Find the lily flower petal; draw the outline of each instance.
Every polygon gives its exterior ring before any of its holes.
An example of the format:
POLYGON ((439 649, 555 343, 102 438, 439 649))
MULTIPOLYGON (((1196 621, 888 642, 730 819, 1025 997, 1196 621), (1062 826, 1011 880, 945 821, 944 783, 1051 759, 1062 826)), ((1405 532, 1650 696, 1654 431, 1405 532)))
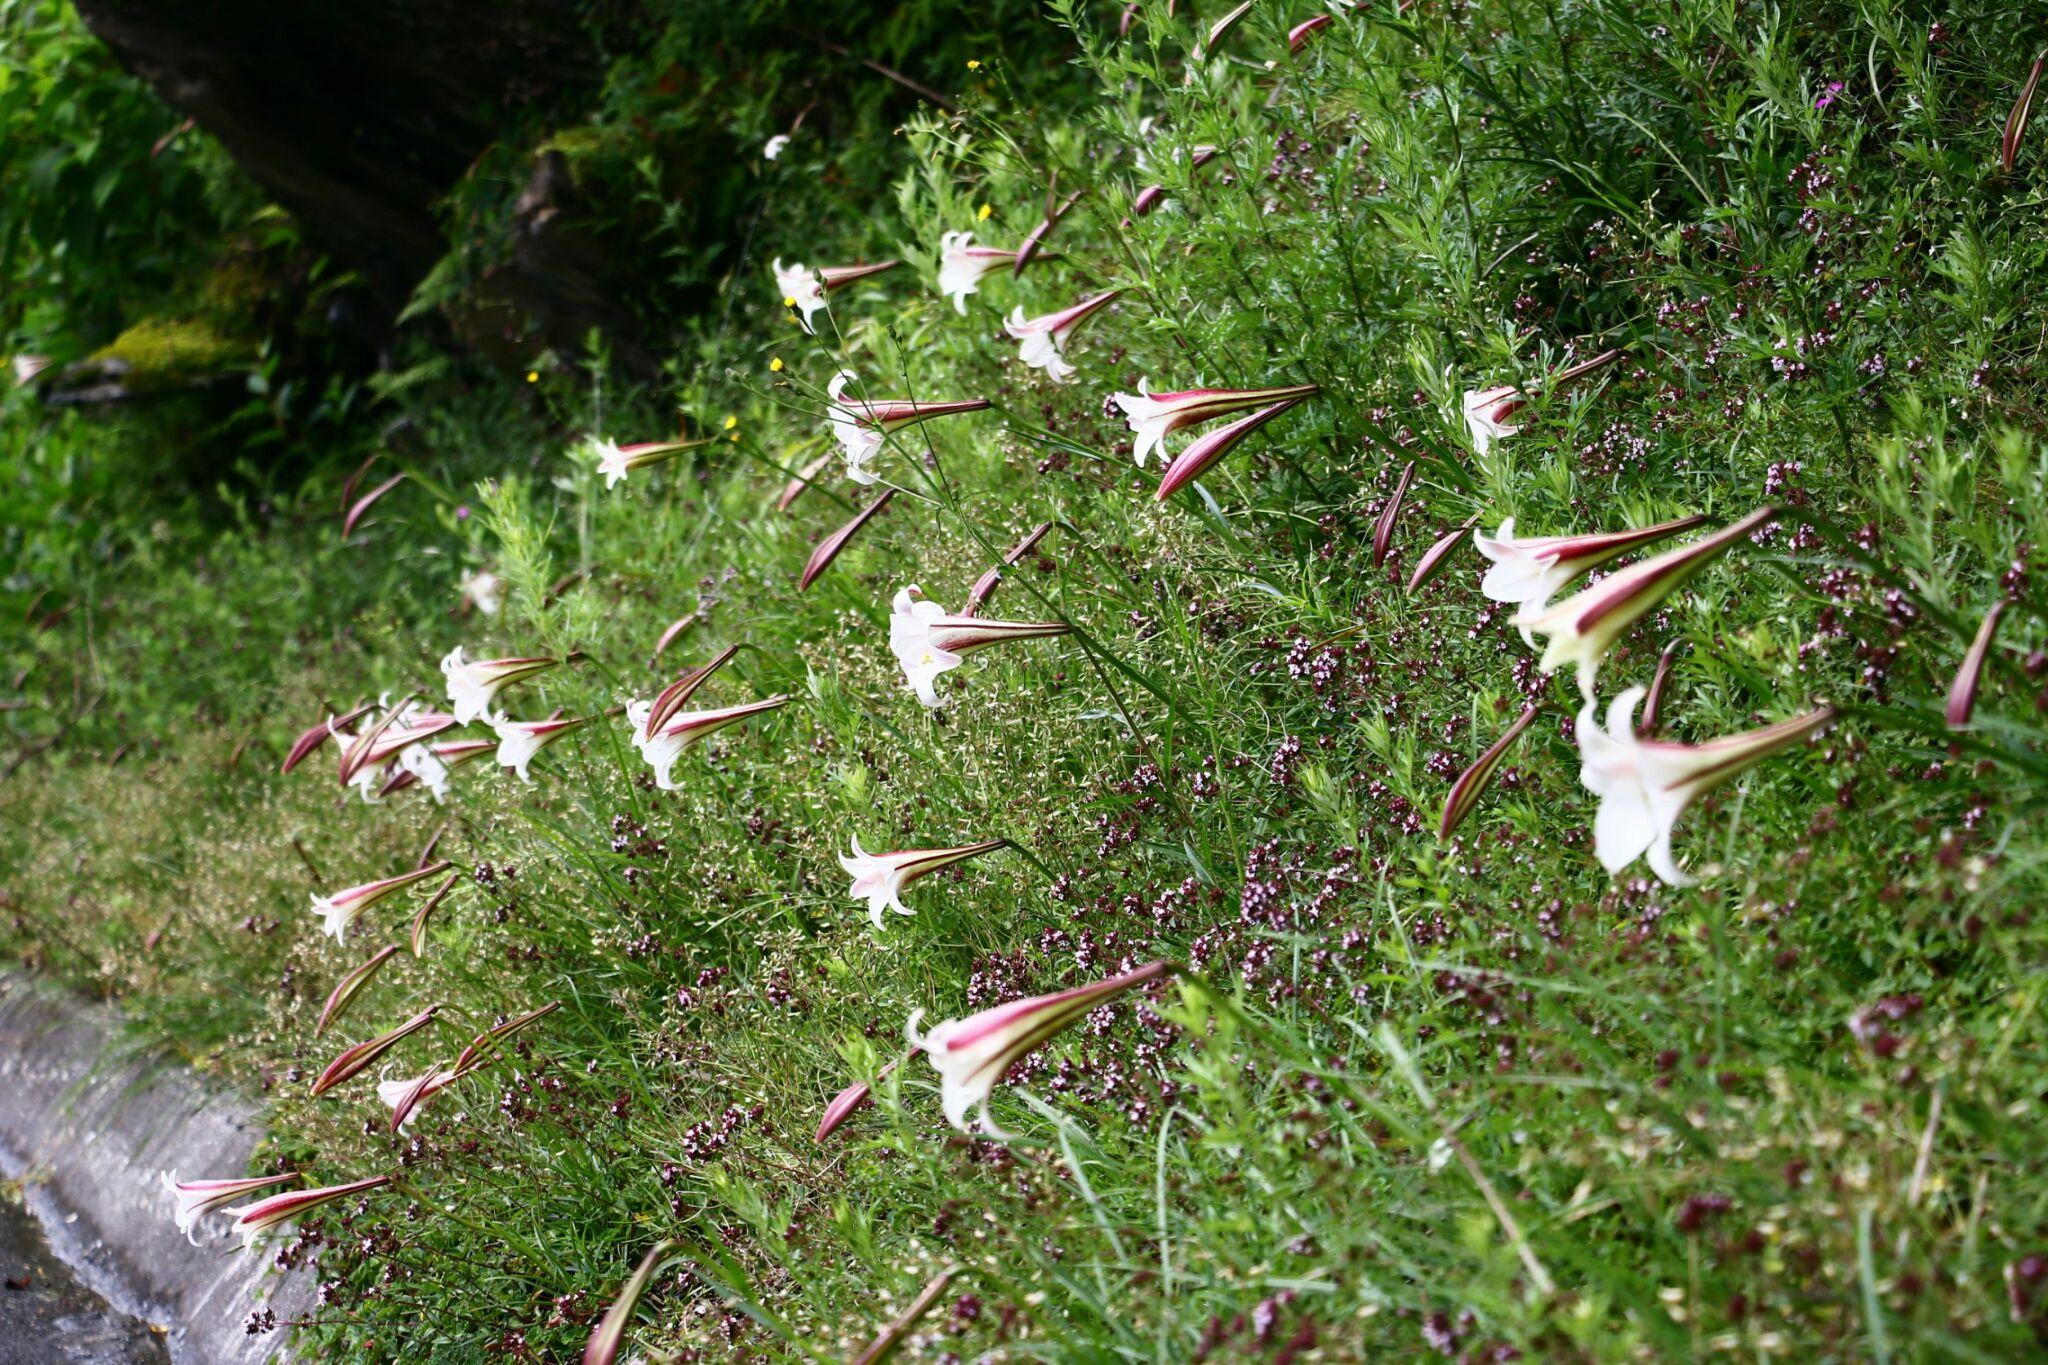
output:
POLYGON ((300 1178, 296 1172, 257 1177, 180 1181, 174 1171, 161 1173, 160 1183, 174 1198, 173 1219, 178 1229, 194 1247, 198 1245, 195 1230, 199 1221, 207 1215, 225 1208, 246 1194, 300 1178))
POLYGON ((633 471, 666 461, 681 453, 710 443, 707 439, 645 442, 623 445, 611 440, 595 440, 592 447, 598 455, 598 472, 604 476, 607 490, 613 488, 633 471))
POLYGON ((1676 820, 1693 801, 1832 722, 1836 713, 1828 706, 1768 726, 1695 745, 1639 739, 1631 720, 1645 690, 1635 686, 1618 695, 1609 707, 1606 728, 1600 727, 1595 702, 1588 700, 1579 714, 1577 731, 1582 757, 1581 783, 1601 798, 1594 825, 1596 854, 1606 871, 1616 873, 1647 851, 1652 868, 1667 885, 1684 886, 1693 882, 1672 857, 1671 840, 1676 820))
POLYGON ((1173 964, 1157 960, 1119 976, 1070 990, 1009 1002, 960 1019, 946 1020, 922 1035, 917 1027, 923 1011, 913 1014, 905 1027, 906 1040, 923 1051, 941 1079, 942 1107, 950 1124, 966 1132, 967 1110, 978 1105, 981 1131, 1002 1136, 987 1112, 993 1089, 1019 1060, 1100 1005, 1129 990, 1175 971, 1173 964))
POLYGON ((1022 305, 1015 308, 1005 324, 1007 334, 1020 343, 1019 360, 1028 367, 1043 370, 1052 381, 1060 383, 1069 382, 1078 371, 1065 359, 1065 348, 1075 329, 1120 295, 1121 290, 1109 290, 1087 298, 1066 309, 1026 319, 1022 305))
POLYGON ((526 785, 536 785, 529 771, 532 762, 542 750, 589 722, 591 717, 584 717, 529 721, 498 719, 489 723, 497 736, 496 761, 499 766, 515 773, 526 785))
POLYGON ((911 883, 931 873, 1007 845, 1009 840, 1000 838, 964 846, 930 849, 914 849, 878 854, 865 853, 856 837, 852 841, 852 856, 840 855, 840 866, 853 880, 848 894, 857 900, 866 900, 875 929, 882 929, 885 908, 906 916, 914 913, 900 901, 902 892, 911 883))
POLYGON ((1253 8, 1257 0, 1244 0, 1238 6, 1227 12, 1212 23, 1202 49, 1202 56, 1211 55, 1219 44, 1232 32, 1253 8))
POLYGON ((382 1034, 347 1048, 326 1067, 312 1085, 310 1095, 316 1097, 354 1077, 373 1063, 393 1046, 431 1022, 438 1013, 439 1005, 430 1005, 406 1021, 382 1034))
POLYGON ((935 417, 985 410, 992 405, 986 399, 976 399, 926 403, 903 400, 868 400, 846 397, 844 388, 856 378, 851 371, 843 370, 836 373, 828 385, 828 422, 846 457, 850 479, 867 485, 879 481, 867 465, 889 434, 935 417))
POLYGON ((1472 811, 1501 763, 1542 710, 1540 706, 1530 705, 1500 738, 1483 753, 1456 781, 1448 795, 1439 826, 1439 840, 1446 840, 1472 811))
POLYGON ((1481 458, 1486 457, 1494 440, 1518 434, 1520 426, 1510 424, 1509 419, 1527 402, 1514 386, 1497 386, 1484 389, 1466 391, 1462 400, 1463 414, 1475 452, 1481 458))
POLYGON ((470 661, 465 658, 463 647, 458 646, 441 661, 452 713, 458 724, 491 723, 497 718, 493 708, 497 694, 507 687, 558 666, 561 661, 548 657, 507 657, 470 661))
POLYGON ((1696 514, 1648 527, 1611 533, 1529 538, 1514 535, 1515 518, 1505 518, 1494 536, 1476 533, 1473 545, 1492 564, 1480 588, 1489 599, 1541 610, 1558 590, 1590 570, 1618 556, 1702 524, 1707 519, 1696 514))
POLYGON ((277 1227, 330 1202, 383 1187, 393 1182, 394 1176, 382 1175, 345 1184, 278 1194, 238 1209, 225 1210, 238 1216, 233 1229, 242 1234, 244 1251, 251 1248, 277 1227))
POLYGON ((1142 380, 1137 394, 1113 394, 1111 400, 1124 414, 1136 438, 1133 454, 1138 467, 1143 468, 1152 450, 1162 449, 1166 437, 1178 430, 1247 409, 1317 394, 1319 387, 1313 384, 1246 390, 1198 389, 1151 394, 1142 380))
POLYGON ((918 697, 928 708, 940 705, 934 684, 938 676, 959 666, 967 654, 1007 640, 1051 637, 1068 633, 1065 623, 1000 621, 968 616, 948 616, 938 604, 925 599, 915 584, 896 594, 890 624, 890 646, 918 697))
MULTIPOLYGON (((1241 440, 1277 416, 1306 401, 1306 395, 1284 399, 1196 439, 1168 464, 1155 495, 1155 501, 1165 501, 1216 463, 1241 440)), ((1306 386, 1313 392, 1315 386, 1306 386)))
POLYGON ((985 276, 1007 267, 1014 267, 1020 250, 973 245, 973 232, 947 232, 942 235, 938 281, 940 292, 952 300, 958 313, 965 315, 967 296, 978 292, 979 283, 985 276))
POLYGON ((881 494, 846 523, 821 541, 810 556, 800 575, 798 586, 799 592, 805 591, 833 562, 870 519, 884 509, 895 496, 896 489, 886 487, 881 494))
POLYGON ((328 896, 312 895, 313 911, 322 917, 322 931, 341 941, 348 927, 368 908, 393 893, 449 869, 453 865, 445 860, 395 876, 351 887, 328 896))
POLYGON ((1616 639, 1632 625, 1739 540, 1756 531, 1779 515, 1777 507, 1765 506, 1713 534, 1625 568, 1556 605, 1534 613, 1526 608, 1514 620, 1527 639, 1536 632, 1549 637, 1538 667, 1547 675, 1568 661, 1576 664, 1581 695, 1591 700, 1599 662, 1616 639))
POLYGON ((673 777, 674 766, 684 753, 703 740, 723 729, 784 706, 793 699, 787 695, 780 694, 762 700, 724 708, 673 714, 666 725, 651 735, 647 733, 647 721, 652 704, 638 700, 628 703, 625 713, 632 727, 633 741, 655 774, 657 786, 664 791, 678 790, 681 786, 673 777))

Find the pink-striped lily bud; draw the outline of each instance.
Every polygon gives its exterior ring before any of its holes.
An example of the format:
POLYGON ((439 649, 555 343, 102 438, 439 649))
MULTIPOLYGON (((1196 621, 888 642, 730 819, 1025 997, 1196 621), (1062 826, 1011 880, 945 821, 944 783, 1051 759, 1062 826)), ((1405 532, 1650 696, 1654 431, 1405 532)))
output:
POLYGON ((411 922, 408 938, 411 951, 416 958, 423 957, 427 927, 431 917, 461 878, 459 873, 451 873, 446 881, 422 905, 411 922))
POLYGON ((1494 536, 1476 533, 1473 545, 1492 564, 1480 585, 1484 595, 1493 600, 1541 611, 1558 590, 1594 568, 1624 554, 1703 524, 1705 517, 1694 515, 1639 529, 1576 536, 1516 537, 1514 517, 1505 518, 1494 536))
POLYGON ((940 605, 923 598, 920 589, 913 584, 895 595, 890 626, 890 646, 922 704, 934 708, 941 704, 934 685, 938 676, 960 665, 967 654, 1007 641, 1058 636, 1068 633, 1069 627, 1061 622, 1020 622, 948 615, 940 605))
POLYGON ((459 1074, 452 1068, 434 1067, 416 1077, 380 1080, 376 1088, 379 1100, 392 1110, 388 1129, 393 1133, 402 1132, 426 1101, 459 1079, 459 1074))
POLYGON ((324 1004, 315 1026, 314 1037, 319 1038, 331 1023, 341 1015, 360 992, 385 964, 401 950, 397 944, 389 944, 380 949, 368 959, 345 975, 337 984, 324 1004))
POLYGON ((1376 569, 1383 565, 1390 551, 1393 531, 1404 503, 1406 493, 1415 469, 1415 462, 1411 460, 1405 466, 1392 493, 1388 498, 1376 522, 1373 542, 1372 563, 1376 569))
MULTIPOLYGON (((1133 200, 1130 218, 1142 217, 1150 213, 1163 201, 1167 191, 1165 184, 1153 183, 1143 188, 1133 200)), ((1192 149, 1189 160, 1189 172, 1191 176, 1205 166, 1220 153, 1220 148, 1209 145, 1201 145, 1192 149)), ((1126 226, 1132 219, 1125 219, 1126 226)))
MULTIPOLYGON (((833 452, 829 449, 801 468, 797 474, 786 483, 776 502, 776 511, 786 513, 796 500, 816 482, 833 457, 833 452)), ((694 618, 682 618, 686 621, 694 618)))
POLYGON ((635 443, 623 445, 611 440, 597 440, 590 444, 597 457, 597 471, 604 476, 607 490, 615 487, 633 471, 664 462, 683 452, 709 444, 707 439, 671 440, 635 443))
POLYGON ((1473 810, 1503 760, 1528 729, 1543 708, 1530 704, 1500 738, 1485 751, 1455 782, 1447 798, 1439 823, 1439 840, 1446 840, 1473 810))
POLYGON ((1046 239, 1083 195, 1085 190, 1075 190, 1063 201, 1052 205, 1048 196, 1049 207, 1046 217, 1025 237, 1016 251, 1012 271, 1013 276, 1021 276, 1023 272, 1039 255, 1046 239))
POLYGON ((1641 739, 1655 738, 1661 724, 1664 697, 1674 665, 1685 644, 1684 640, 1672 640, 1662 651, 1637 723, 1635 733, 1641 739))
POLYGON ((1333 22, 1333 16, 1325 13, 1310 18, 1295 26, 1289 31, 1287 38, 1290 54, 1297 55, 1302 51, 1312 36, 1333 22))
POLYGON ((940 292, 953 301, 957 313, 963 315, 967 312, 966 298, 978 292, 979 282, 989 274, 1015 265, 1019 250, 974 245, 972 232, 945 232, 941 239, 938 281, 940 292))
POLYGON ((876 1075, 874 1082, 857 1082, 840 1091, 828 1104, 822 1115, 815 1137, 816 1142, 823 1143, 859 1110, 872 1104, 872 1087, 889 1076, 897 1064, 892 1061, 883 1066, 876 1075))
POLYGON ((1993 643, 2007 603, 2001 599, 1994 603, 1984 617, 1954 678, 1947 696, 1945 718, 1948 729, 1957 730, 1967 728, 1972 717, 1993 643))
POLYGON ((856 377, 851 371, 843 370, 834 375, 827 389, 829 399, 828 420, 847 460, 848 476, 856 482, 871 485, 879 480, 867 465, 891 433, 936 417, 980 411, 990 407, 988 400, 978 399, 931 402, 886 399, 873 401, 846 397, 844 390, 856 377))
POLYGON ((491 727, 498 737, 495 758, 499 766, 512 772, 526 785, 536 785, 529 771, 531 764, 541 751, 589 722, 591 716, 533 721, 499 719, 491 722, 491 727))
POLYGON ((2000 162, 2002 171, 2008 174, 2012 172, 2031 114, 2048 55, 2036 58, 2002 129, 2000 162))
POLYGON ((345 1184, 277 1194, 241 1208, 224 1210, 236 1215, 234 1230, 242 1235, 244 1252, 255 1246, 267 1235, 284 1224, 329 1203, 391 1184, 394 1176, 381 1175, 345 1184))
POLYGON ((880 1365, 893 1357, 919 1321, 926 1316, 944 1293, 957 1272, 957 1268, 946 1268, 930 1279, 901 1314, 884 1327, 878 1335, 849 1365, 880 1365))
POLYGON ((344 541, 351 535, 364 515, 380 500, 407 477, 403 472, 381 483, 352 503, 345 513, 340 536, 344 541))
POLYGON ((966 605, 961 614, 973 618, 992 595, 1002 580, 1003 568, 1015 566, 1039 544, 1055 523, 1048 521, 1038 524, 1004 555, 1002 564, 986 570, 971 588, 966 605))
POLYGON ((906 916, 914 913, 901 902, 901 893, 911 883, 931 873, 1008 845, 1009 840, 1000 838, 969 845, 946 848, 905 850, 875 854, 864 852, 856 836, 852 841, 852 856, 839 855, 840 866, 853 880, 848 894, 857 900, 865 899, 875 928, 882 929, 885 908, 906 916))
POLYGON ((473 1039, 458 1056, 454 1069, 459 1077, 468 1075, 493 1060, 505 1041, 560 1009, 561 1001, 554 1001, 494 1025, 473 1039))
POLYGON ((173 1218, 178 1231, 186 1236, 189 1243, 197 1247, 196 1226, 205 1216, 225 1208, 247 1194, 299 1178, 296 1172, 258 1177, 180 1181, 175 1172, 163 1172, 160 1177, 161 1184, 171 1195, 174 1201, 173 1218))
POLYGON ((814 269, 801 263, 786 266, 778 257, 772 264, 776 287, 785 307, 791 309, 805 333, 816 334, 812 320, 815 314, 825 307, 827 293, 896 267, 898 261, 888 260, 872 264, 814 269))
POLYGON ((343 732, 375 708, 370 705, 362 705, 340 716, 331 716, 301 733, 291 746, 280 768, 280 774, 289 773, 336 734, 343 732))
POLYGON ((1632 718, 1645 690, 1635 686, 1618 695, 1609 706, 1606 729, 1600 726, 1595 702, 1588 699, 1578 716, 1577 736, 1582 756, 1581 782, 1600 799, 1594 826, 1596 856, 1610 874, 1617 873, 1647 851, 1652 869, 1667 885, 1686 886, 1694 882, 1675 861, 1670 843, 1676 821, 1693 801, 1771 756, 1807 738, 1836 718, 1833 708, 1825 706, 1779 723, 1695 745, 1638 738, 1632 718))
POLYGON ((729 646, 709 661, 686 671, 660 692, 649 707, 643 723, 637 727, 641 736, 650 739, 669 724, 703 685, 737 655, 739 646, 729 646))
POLYGON ((1549 637, 1538 667, 1547 675, 1568 662, 1576 664, 1578 684, 1584 698, 1591 700, 1599 662, 1618 637, 1731 546, 1777 517, 1778 508, 1766 506, 1713 534, 1621 570, 1556 605, 1535 612, 1525 609, 1514 618, 1526 641, 1535 633, 1549 637))
POLYGON ((1509 420, 1527 401, 1514 386, 1499 386, 1484 389, 1466 391, 1462 401, 1464 417, 1475 452, 1481 459, 1487 455, 1494 440, 1517 434, 1521 428, 1509 420))
POLYGON ((1042 370, 1055 383, 1069 383, 1078 371, 1065 359, 1065 348, 1074 331, 1089 318, 1119 296, 1122 290, 1108 290, 1085 299, 1067 309, 1027 319, 1021 304, 1015 308, 1005 323, 1006 334, 1020 343, 1019 360, 1028 367, 1042 370))
MULTIPOLYGON (((426 711, 408 698, 396 706, 383 706, 383 713, 375 722, 362 726, 356 733, 347 735, 337 767, 337 780, 342 786, 355 788, 365 801, 375 802, 401 755, 414 746, 421 745, 459 724, 453 715, 426 711)), ((343 731, 336 729, 337 744, 343 737, 343 731)))
POLYGON ((836 559, 844 549, 872 518, 886 507, 895 495, 896 489, 886 487, 879 496, 847 522, 820 542, 808 559, 800 575, 798 586, 799 592, 805 591, 836 559))
POLYGON ((1179 430, 1237 412, 1315 394, 1320 389, 1314 384, 1247 390, 1200 389, 1151 394, 1142 380, 1137 395, 1117 393, 1110 400, 1123 412, 1136 439, 1133 454, 1138 467, 1143 468, 1149 455, 1156 449, 1163 451, 1165 437, 1179 430))
POLYGON ((497 695, 505 688, 558 666, 560 661, 550 657, 505 657, 472 661, 466 660, 463 648, 458 646, 440 661, 453 713, 457 724, 492 723, 498 718, 494 706, 497 695))
POLYGON ((1235 29, 1254 7, 1256 0, 1244 0, 1239 5, 1222 15, 1211 24, 1201 50, 1204 57, 1212 55, 1220 43, 1235 29))
POLYGON ((1412 593, 1418 590, 1434 577, 1448 561, 1450 556, 1477 525, 1478 519, 1474 517, 1459 527, 1441 536, 1419 560, 1407 583, 1407 590, 1412 593))
MULTIPOLYGON (((1307 400, 1305 395, 1284 399, 1197 438, 1167 465, 1155 495, 1155 501, 1164 502, 1215 464, 1241 440, 1277 416, 1307 400)), ((1313 393, 1316 386, 1305 386, 1313 393)))
POLYGON ((340 943, 351 924, 366 910, 388 896, 407 887, 448 870, 453 864, 443 861, 395 876, 347 888, 330 896, 311 895, 312 909, 322 920, 321 932, 330 934, 340 943))
POLYGON ((367 1068, 399 1042, 424 1027, 436 1017, 440 1006, 431 1004, 406 1021, 382 1034, 351 1046, 338 1055, 318 1076, 311 1087, 310 1096, 317 1097, 352 1078, 367 1068))
POLYGON ((673 768, 685 752, 717 732, 788 704, 793 698, 783 693, 761 700, 718 709, 674 713, 665 725, 650 733, 647 725, 653 704, 637 700, 628 703, 625 713, 630 724, 633 742, 655 774, 657 786, 666 792, 681 789, 673 776, 673 768))
POLYGON ((587 1343, 582 1358, 582 1365, 615 1365, 637 1304, 674 1244, 664 1239, 650 1248, 597 1325, 587 1343))
POLYGON ((907 1041, 924 1052, 941 1079, 942 1107, 950 1124, 966 1132, 968 1108, 978 1107, 979 1127, 987 1133, 1003 1135, 991 1120, 988 1106, 995 1086, 1017 1062, 1095 1008, 1136 987, 1175 972, 1174 964, 1157 960, 1125 974, 1074 989, 1010 1002, 960 1019, 944 1021, 921 1035, 917 1027, 924 1011, 914 1012, 904 1028, 907 1041))

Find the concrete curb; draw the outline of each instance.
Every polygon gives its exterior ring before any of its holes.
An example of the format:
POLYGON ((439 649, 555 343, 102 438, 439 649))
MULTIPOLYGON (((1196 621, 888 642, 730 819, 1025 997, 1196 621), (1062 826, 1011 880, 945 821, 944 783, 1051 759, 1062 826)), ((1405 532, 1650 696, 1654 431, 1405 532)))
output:
POLYGON ((169 1169, 187 1177, 241 1175, 263 1131, 256 1106, 184 1069, 137 1056, 115 1015, 30 976, 0 973, 0 1171, 25 1183, 25 1199, 55 1251, 95 1293, 126 1313, 166 1326, 172 1361, 194 1365, 257 1365, 286 1358, 287 1330, 251 1337, 243 1326, 252 1309, 269 1308, 281 1323, 311 1311, 314 1287, 308 1274, 278 1275, 260 1251, 242 1257, 224 1219, 210 1219, 194 1249, 176 1229, 158 1174, 169 1169))

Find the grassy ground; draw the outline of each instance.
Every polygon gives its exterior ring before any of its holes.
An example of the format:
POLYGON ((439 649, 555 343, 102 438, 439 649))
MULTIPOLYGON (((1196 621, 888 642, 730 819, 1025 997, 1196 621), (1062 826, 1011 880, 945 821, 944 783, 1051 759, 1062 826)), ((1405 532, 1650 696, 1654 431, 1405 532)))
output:
POLYGON ((895 193, 830 185, 831 148, 798 140, 765 174, 752 258, 663 393, 614 393, 580 359, 543 357, 526 385, 387 385, 406 426, 367 481, 410 475, 343 541, 335 513, 346 468, 153 524, 122 480, 147 457, 95 428, 9 409, 25 620, 6 800, 6 945, 17 959, 123 999, 155 1039, 263 1085, 276 1102, 272 1158, 329 1182, 400 1170, 403 1185, 329 1210, 278 1254, 317 1260, 331 1293, 305 1341, 334 1360, 571 1358, 643 1251, 676 1239, 630 1339, 653 1359, 853 1355, 943 1267, 963 1271, 913 1333, 913 1359, 2014 1359, 2048 1334, 2043 1088, 2042 591, 2032 556, 2047 537, 2041 134, 2001 167, 2000 130, 2045 34, 2025 6, 1967 8, 1533 5, 1346 11, 1289 56, 1289 13, 1262 7, 1196 61, 1197 28, 1150 3, 1125 42, 1095 9, 1053 6, 1104 91, 1090 118, 1049 125, 1012 103, 1002 69, 962 72, 966 113, 904 130, 895 193), (1690 890, 1594 861, 1569 671, 1545 678, 1464 544, 1429 584, 1405 585, 1439 533, 1512 515, 1524 534, 1624 529, 1695 513, 1726 523, 1768 502, 1789 510, 1625 635, 1599 674, 1603 703, 1679 643, 1661 711, 1670 735, 1693 742, 1834 703, 1838 725, 1714 794, 1678 824, 1690 890), (613 717, 546 751, 528 788, 482 765, 459 770, 451 800, 339 801, 328 753, 280 778, 283 748, 330 703, 439 688, 440 657, 581 653, 504 698, 515 716, 597 715, 736 645, 705 705, 787 693, 794 703, 683 758, 678 792, 659 791, 613 717), (915 1055, 827 1142, 810 1136, 829 1097, 905 1054, 905 1017, 945 1018, 1165 956, 1191 974, 1103 1010, 1016 1070, 994 1105, 1008 1141, 952 1131, 915 1055), (822 388, 846 364, 877 394, 991 398, 995 410, 909 429, 876 462, 901 495, 806 593, 795 582, 814 544, 873 494, 832 472, 785 513, 773 505, 788 473, 826 451, 822 388), (1106 397, 1151 388, 1323 386, 1164 505, 1106 397), (948 607, 1030 526, 1055 527, 994 596, 993 615, 1071 622, 1074 634, 978 654, 919 706, 887 648, 891 595, 911 582, 948 607), (479 1023, 557 1000, 564 1006, 393 1138, 365 1077, 313 1101, 305 1087, 340 1047, 438 1002, 444 1019, 391 1054, 393 1076, 451 1057, 479 1023), (341 946, 317 934, 306 896, 407 869, 442 824, 462 885, 323 1039, 312 1024, 334 982, 405 925, 417 901, 377 907, 341 946), (1016 845, 919 884, 876 932, 834 861, 855 836, 870 850, 1007 838, 1016 845), (962 318, 931 287, 941 229, 1008 247, 1072 189, 1088 191, 1023 276, 991 275, 962 318), (1101 287, 1127 291, 1074 339, 1077 383, 1060 388, 1017 365, 1000 313, 1051 311, 1101 287), (820 264, 902 255, 910 265, 837 294, 813 341, 783 319, 766 268, 775 255, 820 264), (1435 833, 1450 784, 1530 701, 1546 707, 1453 839, 1435 833), (607 492, 578 443, 675 434, 714 439, 607 492), (1972 725, 1947 733, 1941 701, 1982 616, 2009 602, 1972 725), (1463 390, 1525 386, 1520 432, 1476 453, 1458 413, 1463 390), (459 574, 489 567, 510 585, 495 617, 458 608, 459 574), (1567 389, 1542 377, 1612 345, 1625 361, 1567 389), (133 533, 90 545, 73 532, 97 506, 133 533), (1412 460, 1383 565, 1374 531, 1412 460), (1126 222, 1134 193, 1156 178, 1169 204, 1126 222))

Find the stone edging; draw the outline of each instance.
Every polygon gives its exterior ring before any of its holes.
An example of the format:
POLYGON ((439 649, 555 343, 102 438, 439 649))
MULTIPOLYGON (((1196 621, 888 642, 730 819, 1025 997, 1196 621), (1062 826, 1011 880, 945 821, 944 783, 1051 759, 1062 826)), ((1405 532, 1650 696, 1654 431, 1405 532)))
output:
POLYGON ((285 1357, 286 1330, 251 1337, 243 1325, 252 1309, 269 1308, 280 1322, 307 1314, 314 1298, 310 1275, 278 1275, 261 1251, 240 1255, 223 1219, 210 1219, 194 1249, 175 1228, 159 1172, 174 1169, 184 1178, 241 1175, 263 1131, 256 1106, 180 1067, 155 1062, 124 1046, 122 1026, 114 1014, 22 973, 0 974, 0 1173, 24 1181, 26 1202, 56 1252, 88 1286, 120 1310, 165 1327, 173 1361, 193 1365, 258 1365, 285 1357))

